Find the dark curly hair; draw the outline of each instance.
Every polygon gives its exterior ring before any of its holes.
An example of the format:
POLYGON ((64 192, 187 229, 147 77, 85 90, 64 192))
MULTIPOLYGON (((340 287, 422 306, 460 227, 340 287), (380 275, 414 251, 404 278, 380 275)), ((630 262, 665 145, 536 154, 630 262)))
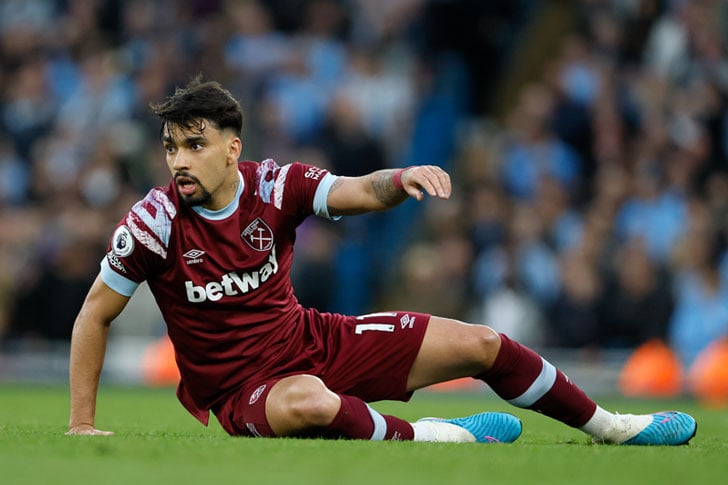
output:
POLYGON ((240 104, 229 91, 216 81, 205 81, 201 74, 192 79, 184 88, 177 88, 172 96, 168 97, 164 102, 156 104, 150 103, 149 109, 162 120, 160 134, 174 126, 201 132, 204 128, 205 121, 212 123, 219 129, 233 129, 237 136, 242 136, 243 114, 240 104))

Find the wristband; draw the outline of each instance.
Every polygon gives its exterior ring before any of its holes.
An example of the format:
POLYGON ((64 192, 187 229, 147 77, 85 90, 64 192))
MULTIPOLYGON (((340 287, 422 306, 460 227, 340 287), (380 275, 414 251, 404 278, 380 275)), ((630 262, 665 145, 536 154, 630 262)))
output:
POLYGON ((396 171, 393 176, 392 179, 393 184, 396 190, 400 191, 404 191, 403 183, 402 183, 401 179, 403 172, 407 170, 413 166, 407 166, 409 167, 402 168, 396 171))

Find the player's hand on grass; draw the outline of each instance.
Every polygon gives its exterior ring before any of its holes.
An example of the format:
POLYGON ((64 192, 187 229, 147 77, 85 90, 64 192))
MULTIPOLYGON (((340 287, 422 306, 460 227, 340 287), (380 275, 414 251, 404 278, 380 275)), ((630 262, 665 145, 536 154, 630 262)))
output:
POLYGON ((68 431, 65 434, 68 436, 78 435, 87 436, 110 436, 114 434, 113 432, 109 431, 104 431, 95 429, 95 427, 89 424, 81 424, 74 426, 70 427, 68 431))

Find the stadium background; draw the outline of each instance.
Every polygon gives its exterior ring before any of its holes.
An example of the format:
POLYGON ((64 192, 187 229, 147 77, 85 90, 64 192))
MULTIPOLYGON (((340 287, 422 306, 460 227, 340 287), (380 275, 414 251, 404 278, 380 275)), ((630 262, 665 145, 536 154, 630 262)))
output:
MULTIPOLYGON (((585 378, 585 387, 612 386, 628 354, 656 338, 668 344, 686 371, 709 344, 728 334, 728 265, 725 242, 728 226, 728 127, 726 123, 728 3, 720 0, 509 0, 483 2, 475 0, 260 0, 1 0, 0 9, 0 380, 65 380, 68 340, 75 315, 95 274, 114 224, 150 187, 168 183, 156 122, 145 109, 200 72, 225 84, 241 99, 246 115, 244 158, 306 161, 345 175, 419 163, 437 163, 452 172, 455 192, 448 202, 406 203, 392 212, 348 218, 336 223, 310 219, 300 229, 293 283, 303 304, 352 314, 393 307, 436 313, 491 325, 538 349, 585 378)), ((165 330, 144 286, 112 328, 108 376, 136 381, 142 354, 165 330)))

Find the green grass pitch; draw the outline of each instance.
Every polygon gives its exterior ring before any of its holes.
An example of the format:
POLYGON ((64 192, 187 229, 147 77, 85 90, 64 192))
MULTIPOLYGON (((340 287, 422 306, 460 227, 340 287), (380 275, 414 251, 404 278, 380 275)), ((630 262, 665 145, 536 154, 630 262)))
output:
POLYGON ((102 387, 97 408, 97 427, 117 432, 113 437, 64 437, 68 412, 67 388, 7 385, 0 385, 0 483, 7 484, 204 484, 235 483, 268 484, 433 484, 483 483, 488 484, 607 483, 622 484, 723 483, 728 470, 728 411, 707 411, 691 401, 646 401, 614 399, 600 401, 607 408, 622 412, 645 412, 676 408, 692 413, 699 421, 698 435, 688 447, 628 447, 591 445, 584 434, 534 413, 512 407, 488 395, 418 393, 410 403, 375 403, 375 409, 411 420, 424 416, 455 417, 485 410, 511 411, 524 421, 524 433, 515 444, 497 445, 233 438, 226 435, 212 418, 209 429, 200 425, 177 403, 173 389, 155 389, 102 387))

